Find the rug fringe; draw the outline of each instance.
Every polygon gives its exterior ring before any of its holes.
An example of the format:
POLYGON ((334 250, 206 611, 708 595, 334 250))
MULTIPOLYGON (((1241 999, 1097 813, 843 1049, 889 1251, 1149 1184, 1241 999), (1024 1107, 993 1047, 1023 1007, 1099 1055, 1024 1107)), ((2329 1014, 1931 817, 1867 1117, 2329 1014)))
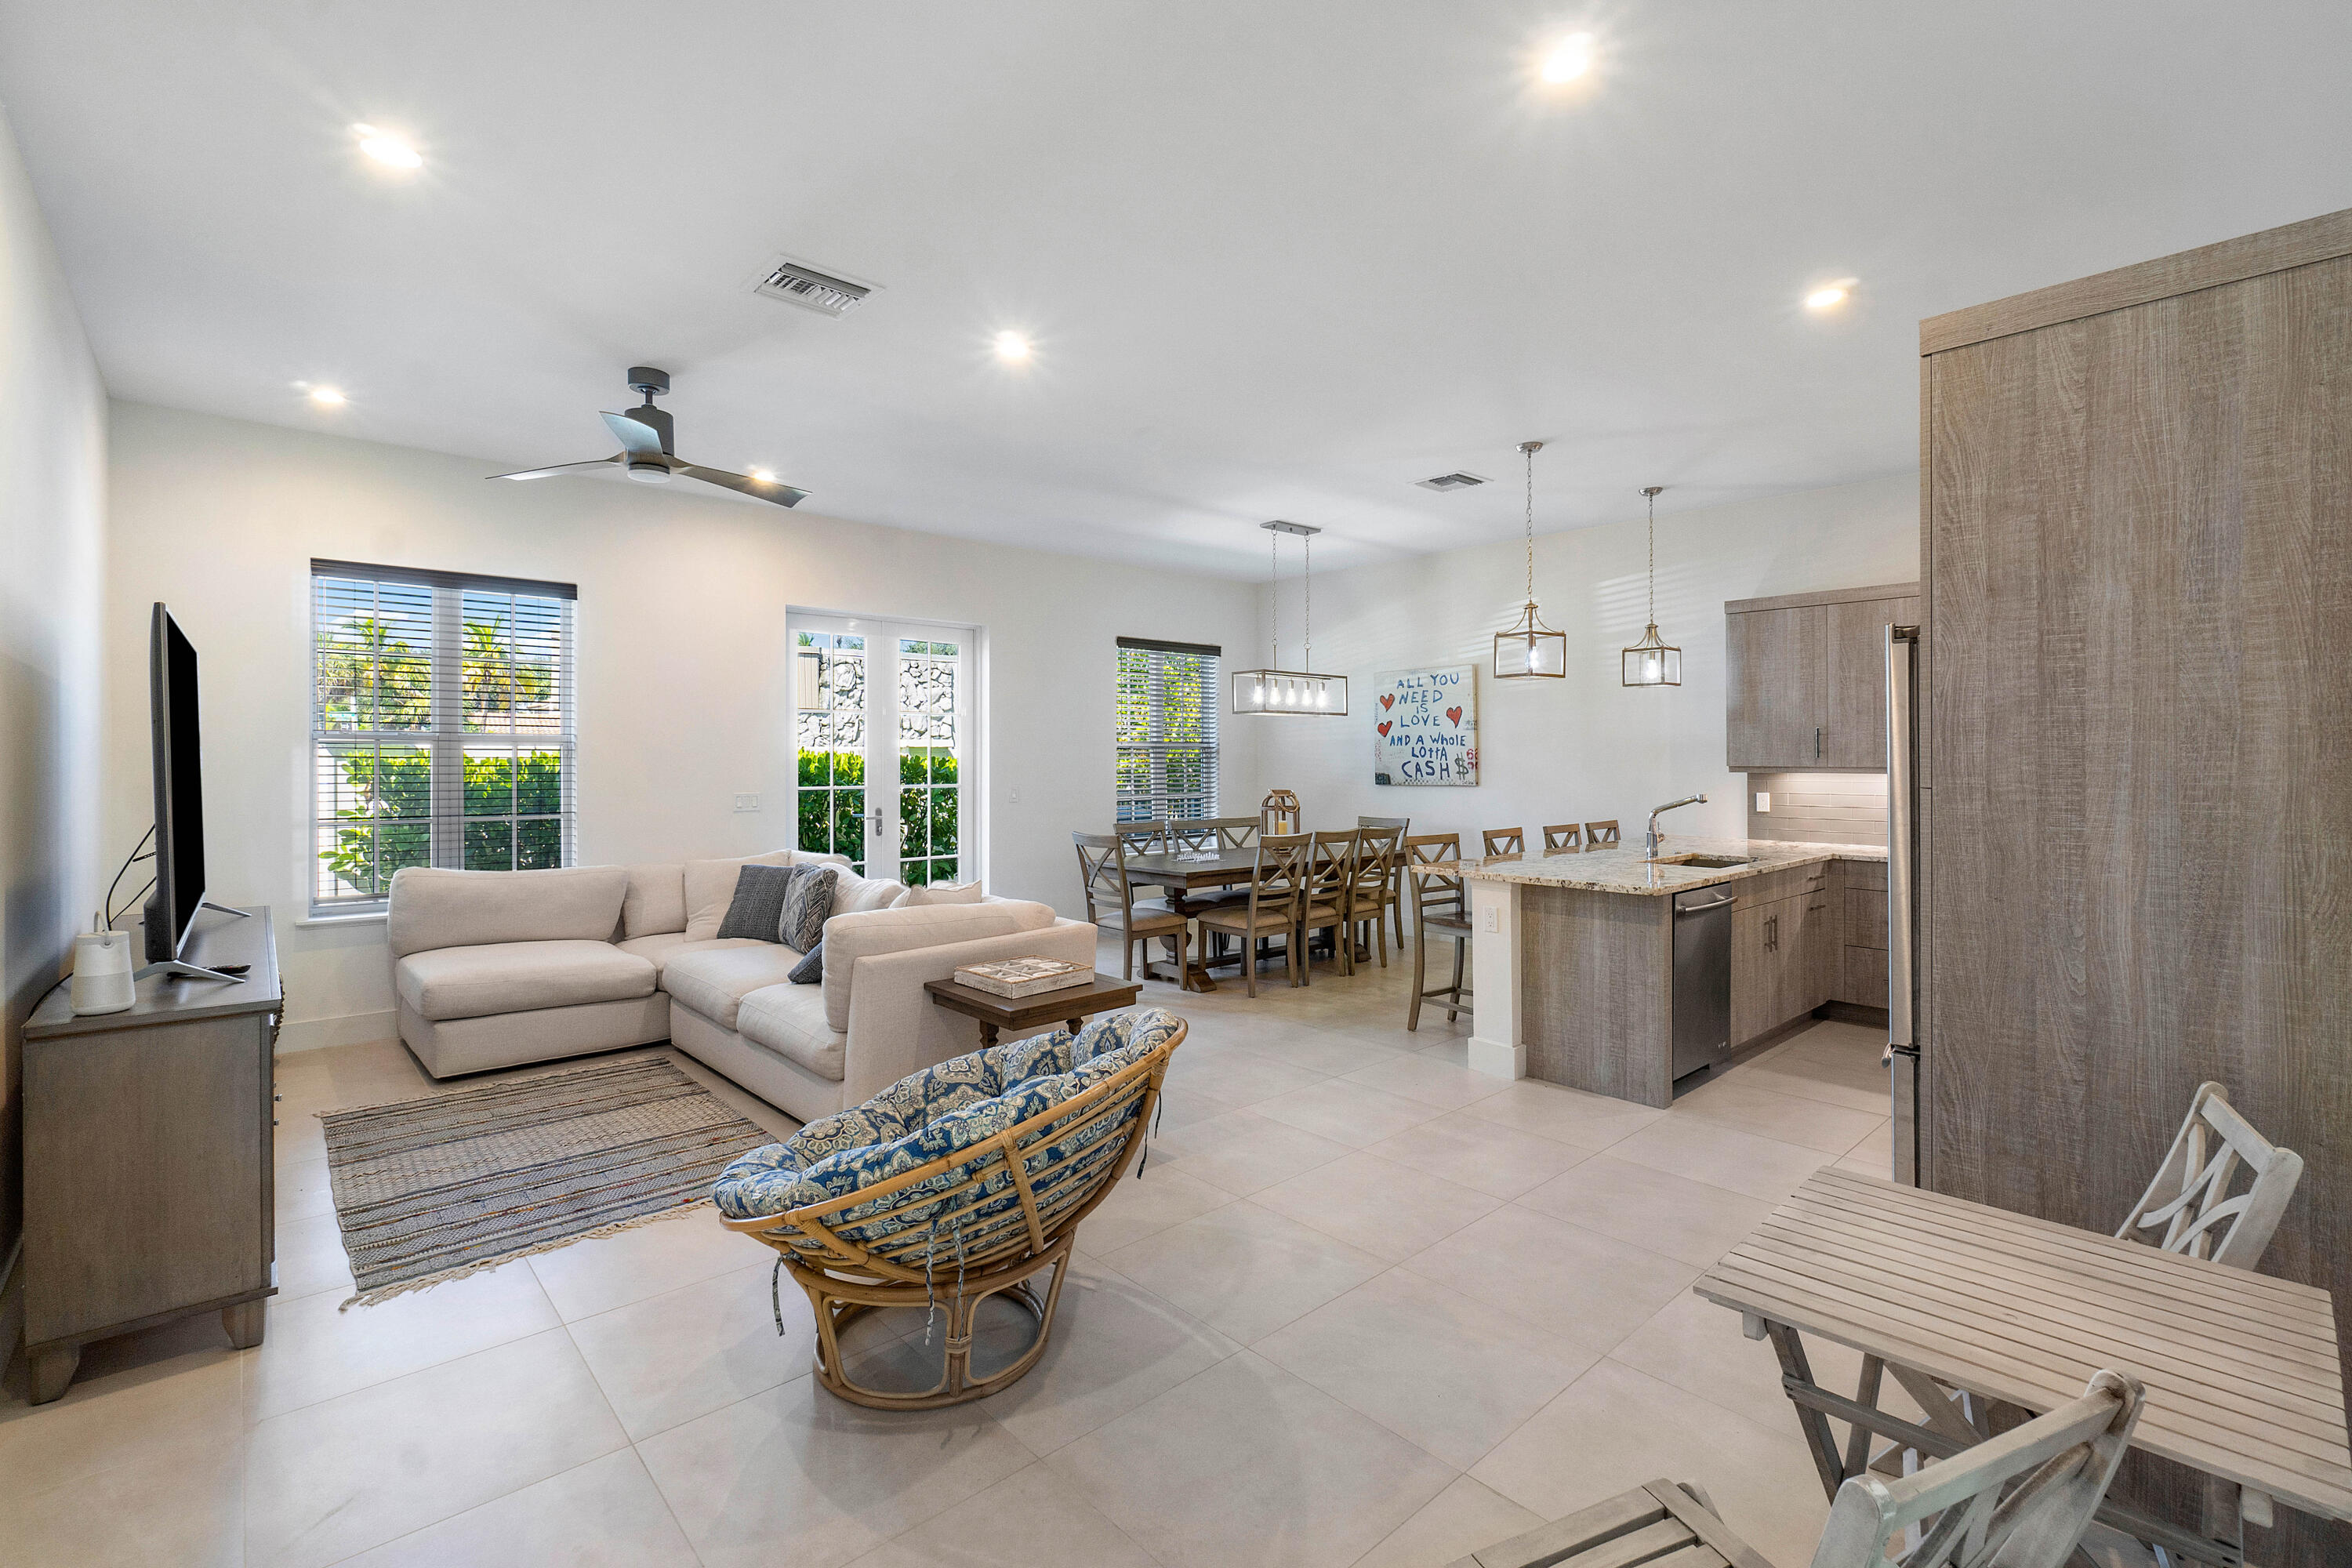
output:
POLYGON ((629 1217, 412 1279, 360 1292, 339 1304, 339 1313, 355 1306, 373 1306, 414 1291, 457 1279, 535 1255, 550 1252, 583 1241, 604 1237, 660 1221, 675 1219, 704 1210, 717 1211, 709 1199, 698 1199, 694 1202, 629 1217))

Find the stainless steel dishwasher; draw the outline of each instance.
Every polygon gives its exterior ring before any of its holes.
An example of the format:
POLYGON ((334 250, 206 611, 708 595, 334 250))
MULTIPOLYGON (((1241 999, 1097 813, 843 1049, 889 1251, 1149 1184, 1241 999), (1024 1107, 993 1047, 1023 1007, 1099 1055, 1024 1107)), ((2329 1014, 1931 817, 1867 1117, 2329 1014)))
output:
POLYGON ((1733 896, 1723 888, 1706 888, 1674 894, 1673 1051, 1672 1076, 1676 1079, 1725 1059, 1730 1052, 1730 979, 1733 896))

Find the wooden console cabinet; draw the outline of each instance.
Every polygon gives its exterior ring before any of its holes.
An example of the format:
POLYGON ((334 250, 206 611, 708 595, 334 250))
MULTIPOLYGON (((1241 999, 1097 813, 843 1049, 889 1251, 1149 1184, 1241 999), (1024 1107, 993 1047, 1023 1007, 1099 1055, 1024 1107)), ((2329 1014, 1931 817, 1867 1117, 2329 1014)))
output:
POLYGON ((58 1398, 72 1379, 84 1342, 217 1310, 232 1344, 243 1349, 261 1342, 264 1299, 274 1293, 274 1038, 283 1003, 269 910, 259 907, 244 918, 200 910, 185 955, 198 965, 249 964, 239 984, 152 978, 140 983, 136 1004, 126 1012, 76 1017, 62 983, 41 1002, 23 1031, 25 1334, 34 1404, 58 1398))

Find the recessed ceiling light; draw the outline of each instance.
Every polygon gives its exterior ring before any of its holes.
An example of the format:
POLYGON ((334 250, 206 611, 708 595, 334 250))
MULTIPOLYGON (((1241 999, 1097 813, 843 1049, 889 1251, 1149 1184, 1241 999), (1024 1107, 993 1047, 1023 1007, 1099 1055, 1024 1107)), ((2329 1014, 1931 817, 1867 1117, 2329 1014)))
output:
POLYGON ((323 406, 336 406, 343 405, 347 400, 345 395, 339 389, 331 385, 314 384, 309 388, 309 397, 314 404, 323 406))
POLYGON ((753 468, 748 471, 748 477, 760 483, 770 484, 776 482, 776 477, 772 471, 763 468, 753 468))
POLYGON ((1540 69, 1541 78, 1546 83, 1558 84, 1571 81, 1584 75, 1591 67, 1593 40, 1591 34, 1581 32, 1570 35, 1559 43, 1545 56, 1540 69))
POLYGON ((996 334, 993 340, 993 352, 1000 361, 1009 363, 1018 363, 1025 361, 1031 356, 1032 347, 1029 338, 1018 331, 1005 331, 996 334))
POLYGON ((399 138, 365 124, 356 124, 352 128, 359 139, 360 151, 378 162, 395 168, 415 169, 421 166, 422 157, 410 144, 399 138))
POLYGON ((1803 302, 1808 309, 1818 310, 1830 309, 1846 300, 1857 279, 1846 279, 1821 286, 1808 294, 1803 302))

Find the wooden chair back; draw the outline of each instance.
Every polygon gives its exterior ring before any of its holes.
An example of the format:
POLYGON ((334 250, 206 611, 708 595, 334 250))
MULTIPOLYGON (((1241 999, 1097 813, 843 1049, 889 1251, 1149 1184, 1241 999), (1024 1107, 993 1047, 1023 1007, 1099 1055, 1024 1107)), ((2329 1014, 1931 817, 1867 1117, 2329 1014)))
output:
POLYGON ((1359 829, 1393 829, 1401 836, 1410 830, 1409 818, 1360 816, 1358 819, 1359 829))
POLYGON ((1616 819, 1586 822, 1582 825, 1584 847, 1588 849, 1621 844, 1620 824, 1616 819))
POLYGON ((1116 832, 1125 844, 1129 854, 1154 854, 1169 852, 1171 824, 1166 819, 1124 822, 1116 825, 1116 832))
POLYGON ((1355 871, 1350 886, 1351 900, 1355 909, 1383 909, 1391 893, 1399 853, 1405 836, 1402 822, 1390 826, 1359 827, 1355 871))
POLYGON ((1411 882, 1416 934, 1427 917, 1467 924, 1468 908, 1465 885, 1460 875, 1425 868, 1457 863, 1461 858, 1459 836, 1453 834, 1408 836, 1402 842, 1406 857, 1403 868, 1411 882))
POLYGON ((1249 848, 1258 841, 1261 826, 1259 819, 1254 816, 1227 816, 1203 820, 1214 830, 1218 847, 1227 849, 1249 848))
POLYGON ((2059 1568, 2072 1557, 2126 1451, 2146 1395, 2139 1382, 2116 1371, 2095 1372, 2081 1398, 1905 1478, 1886 1479, 1864 1471, 1839 1488, 1812 1568, 1885 1568, 1890 1558, 1909 1568, 2059 1568), (1921 1541, 1906 1554, 1889 1549, 1914 1526, 1925 1526, 1921 1541))
POLYGON ((1255 847, 1255 876, 1249 889, 1248 921, 1253 931, 1258 927, 1260 914, 1270 916, 1286 915, 1298 908, 1309 874, 1308 864, 1313 844, 1310 835, 1262 835, 1255 847))
POLYGON ((1524 829, 1519 827, 1505 829, 1484 830, 1484 852, 1486 857, 1518 856, 1524 853, 1524 829))
POLYGON ((2189 1112, 2154 1180, 2116 1233, 2117 1237, 2151 1242, 2164 1250, 2252 1270, 2264 1253, 2299 1182, 2304 1162, 2294 1152, 2272 1144, 2230 1105, 2224 1086, 2207 1081, 2196 1090, 2189 1112), (2242 1171, 2249 1182, 2245 1191, 2233 1194, 2231 1190, 2242 1171))
POLYGON ((1551 855, 1577 852, 1581 847, 1581 829, 1579 822, 1545 826, 1541 829, 1546 855, 1551 855))
POLYGON ((1168 825, 1170 845, 1172 852, 1192 853, 1214 849, 1220 847, 1219 837, 1214 819, 1172 819, 1168 825))
POLYGON ((1132 924, 1133 892, 1125 872, 1126 842, 1123 834, 1072 833, 1080 867, 1089 923, 1102 924, 1108 914, 1116 914, 1123 930, 1132 924))
POLYGON ((1313 832, 1306 892, 1308 904, 1329 904, 1335 910, 1343 907, 1354 881, 1360 836, 1359 830, 1313 832))

